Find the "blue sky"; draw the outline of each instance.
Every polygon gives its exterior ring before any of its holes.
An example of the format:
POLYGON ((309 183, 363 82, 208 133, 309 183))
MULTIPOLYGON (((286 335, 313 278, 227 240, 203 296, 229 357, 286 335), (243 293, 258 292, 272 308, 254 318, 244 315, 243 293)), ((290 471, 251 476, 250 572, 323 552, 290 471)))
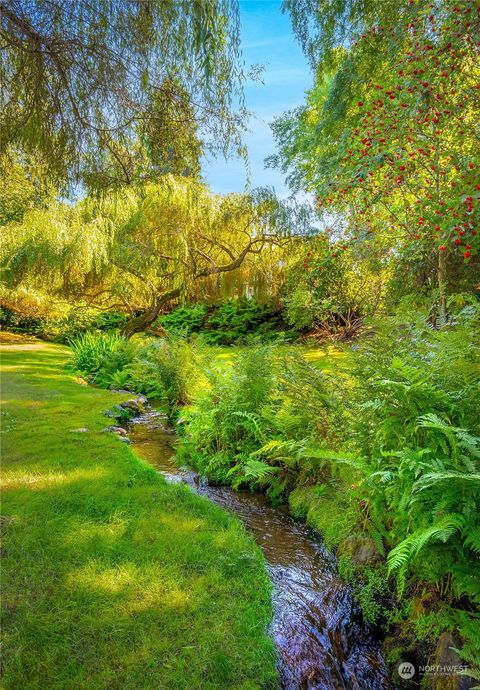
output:
MULTIPOLYGON (((250 132, 246 135, 251 171, 251 187, 273 186, 280 197, 289 195, 282 173, 264 167, 264 158, 276 150, 269 123, 284 112, 303 103, 305 91, 311 86, 312 76, 306 60, 293 35, 289 15, 281 13, 281 0, 240 0, 240 11, 242 30, 242 48, 246 71, 253 64, 261 64, 265 67, 262 77, 263 83, 250 83, 245 86, 246 108, 254 114, 249 123, 250 132)), ((204 177, 216 194, 244 190, 246 181, 245 164, 240 160, 219 158, 204 162, 204 177)))

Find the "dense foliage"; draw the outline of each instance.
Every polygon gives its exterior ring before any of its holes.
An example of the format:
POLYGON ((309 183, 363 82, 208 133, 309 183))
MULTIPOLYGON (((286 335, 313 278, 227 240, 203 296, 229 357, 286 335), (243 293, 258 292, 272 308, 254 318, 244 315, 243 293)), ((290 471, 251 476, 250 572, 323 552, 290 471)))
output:
POLYGON ((243 105, 241 92, 243 79, 239 45, 239 21, 237 3, 214 0, 188 1, 179 0, 74 2, 30 0, 7 0, 2 2, 1 25, 3 56, 0 75, 2 86, 1 152, 14 149, 28 153, 37 152, 53 177, 60 181, 81 179, 95 189, 127 184, 166 172, 198 173, 200 146, 197 135, 207 139, 210 147, 226 151, 232 146, 239 148, 243 105))
POLYGON ((478 263, 479 176, 478 109, 480 19, 476 3, 398 1, 377 3, 317 3, 305 1, 284 4, 291 12, 299 35, 316 66, 316 80, 303 109, 287 114, 273 125, 280 152, 272 161, 290 175, 291 184, 315 192, 326 223, 348 243, 359 243, 388 255, 393 251, 400 268, 401 262, 413 267, 419 285, 428 284, 431 291, 437 281, 440 317, 446 319, 447 284, 465 276, 473 284, 478 263))
POLYGON ((294 331, 290 330, 285 331, 280 310, 269 303, 261 304, 254 299, 242 298, 238 300, 230 300, 215 306, 199 305, 180 307, 165 315, 159 317, 158 322, 169 334, 188 336, 195 334, 201 335, 202 341, 211 345, 228 345, 244 343, 250 339, 278 339, 293 338, 298 334, 294 331))
POLYGON ((15 293, 21 288, 88 307, 123 311, 131 317, 124 329, 127 336, 148 329, 169 302, 210 292, 219 293, 240 277, 245 291, 245 283, 251 280, 252 288, 265 283, 265 273, 268 269, 271 277, 282 272, 280 263, 289 235, 294 231, 305 231, 309 226, 309 215, 280 201, 268 190, 259 190, 251 194, 232 194, 222 197, 214 196, 205 185, 190 179, 164 175, 156 183, 120 192, 111 192, 102 198, 88 197, 74 206, 57 201, 26 212, 20 222, 10 222, 5 227, 2 254, 4 288, 15 293))
POLYGON ((129 341, 117 336, 85 336, 74 344, 74 364, 93 381, 103 386, 126 387, 163 400, 172 419, 183 416, 179 461, 187 461, 213 481, 266 491, 272 501, 289 500, 293 513, 302 516, 323 533, 329 545, 339 548, 341 573, 352 580, 368 618, 396 636, 398 631, 428 642, 447 629, 463 639, 465 660, 473 665, 480 649, 475 631, 480 600, 477 575, 480 550, 479 535, 480 429, 476 403, 480 394, 480 315, 477 303, 459 295, 449 302, 451 325, 438 331, 427 323, 428 305, 403 301, 394 317, 375 322, 371 337, 363 339, 356 350, 326 353, 317 363, 304 348, 269 345, 242 347, 227 363, 210 348, 183 340, 129 341), (351 570, 358 544, 369 547, 369 558, 359 569, 351 570))
POLYGON ((480 651, 478 636, 473 631, 478 622, 479 535, 480 429, 476 405, 480 393, 479 306, 464 303, 450 329, 440 332, 425 326, 426 313, 413 323, 412 313, 377 326, 377 333, 349 356, 351 371, 339 375, 327 367, 322 372, 300 356, 261 348, 247 350, 230 369, 210 369, 207 374, 211 386, 194 404, 182 445, 182 455, 214 480, 263 489, 276 501, 289 494, 293 511, 309 519, 342 554, 356 535, 368 535, 377 569, 386 558, 385 573, 374 587, 371 571, 356 576, 368 578, 360 590, 367 613, 375 623, 381 616, 386 628, 401 625, 411 629, 410 635, 432 639, 443 629, 459 631, 465 637, 465 659, 474 664, 480 651), (385 609, 385 575, 397 582, 385 609), (423 587, 422 609, 413 613, 414 601, 423 587), (399 614, 389 611, 395 599, 399 614))

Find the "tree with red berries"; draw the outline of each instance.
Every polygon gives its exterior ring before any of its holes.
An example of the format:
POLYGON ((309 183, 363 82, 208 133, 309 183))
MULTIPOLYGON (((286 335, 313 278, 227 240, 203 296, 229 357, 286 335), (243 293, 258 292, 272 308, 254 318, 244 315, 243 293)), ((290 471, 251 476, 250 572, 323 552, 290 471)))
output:
MULTIPOLYGON (((428 4, 411 0, 407 2, 379 3, 378 15, 395 8, 396 24, 356 24, 342 47, 321 51, 323 61, 317 67, 317 78, 304 109, 279 121, 273 126, 281 152, 275 162, 291 173, 290 181, 315 193, 321 210, 338 235, 348 236, 351 241, 372 241, 388 247, 391 255, 423 260, 435 267, 440 318, 445 319, 449 266, 460 258, 474 269, 480 248, 478 230, 480 215, 479 97, 480 93, 480 6, 473 2, 428 4)), ((379 16, 366 12, 366 20, 388 20, 388 15, 379 16)))

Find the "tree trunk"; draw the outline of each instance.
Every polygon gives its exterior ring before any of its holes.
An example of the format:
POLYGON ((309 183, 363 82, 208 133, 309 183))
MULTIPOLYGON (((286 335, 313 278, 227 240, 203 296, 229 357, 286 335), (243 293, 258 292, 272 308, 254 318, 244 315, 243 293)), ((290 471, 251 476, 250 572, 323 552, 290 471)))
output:
POLYGON ((448 318, 447 309, 447 297, 446 293, 447 285, 447 269, 446 250, 439 250, 438 261, 438 269, 437 273, 439 292, 439 326, 442 327, 446 323, 448 318))
MULTIPOLYGON (((151 326, 158 316, 163 306, 170 301, 180 296, 182 292, 182 288, 177 288, 157 296, 151 307, 141 314, 127 322, 122 330, 122 334, 128 339, 136 333, 143 332, 151 326)), ((197 280, 208 276, 231 272, 240 267, 247 255, 260 253, 267 238, 261 237, 251 238, 247 246, 236 257, 227 249, 222 245, 218 243, 231 257, 232 261, 228 264, 218 266, 212 260, 212 265, 198 272, 193 274, 193 280, 197 280), (259 244, 260 248, 254 248, 259 244)))
POLYGON ((163 306, 170 301, 180 296, 181 292, 180 287, 169 292, 159 296, 151 307, 138 316, 131 319, 125 324, 121 331, 122 335, 127 338, 131 338, 134 334, 144 332, 152 325, 157 318, 163 306))

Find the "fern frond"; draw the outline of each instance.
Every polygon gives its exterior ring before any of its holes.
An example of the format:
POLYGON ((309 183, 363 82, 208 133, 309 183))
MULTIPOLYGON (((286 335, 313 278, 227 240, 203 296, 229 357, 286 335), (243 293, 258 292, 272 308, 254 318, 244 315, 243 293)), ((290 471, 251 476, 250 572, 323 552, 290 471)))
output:
POLYGON ((405 586, 407 569, 409 565, 428 544, 432 541, 436 541, 447 542, 455 532, 461 531, 464 527, 465 521, 464 517, 460 514, 454 513, 443 517, 439 522, 427 529, 419 530, 408 537, 401 542, 389 552, 387 559, 388 574, 397 573, 397 581, 400 595, 402 594, 405 586))
POLYGON ((430 487, 435 484, 446 481, 458 480, 470 483, 480 483, 480 474, 476 473, 466 473, 451 471, 447 472, 438 472, 425 474, 414 484, 413 489, 415 491, 422 491, 430 487))
POLYGON ((267 464, 257 460, 249 459, 245 464, 243 468, 243 473, 245 477, 249 479, 253 479, 259 481, 279 471, 280 468, 271 466, 267 464))
POLYGON ((470 528, 464 540, 464 544, 470 548, 471 550, 480 555, 480 527, 473 527, 475 528, 470 528))

